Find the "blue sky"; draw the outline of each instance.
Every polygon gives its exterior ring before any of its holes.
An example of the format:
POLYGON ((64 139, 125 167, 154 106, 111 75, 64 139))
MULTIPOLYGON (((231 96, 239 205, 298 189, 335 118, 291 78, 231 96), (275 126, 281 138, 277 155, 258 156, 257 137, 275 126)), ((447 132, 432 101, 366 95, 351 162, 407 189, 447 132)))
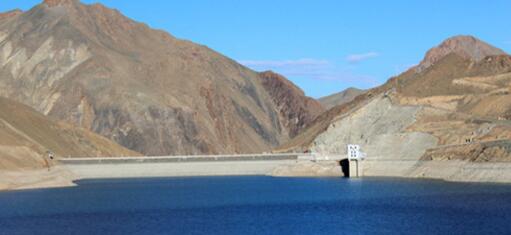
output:
MULTIPOLYGON (((109 7, 116 8, 129 17, 148 24, 152 27, 165 30, 177 37, 203 44, 256 70, 272 69, 285 75, 303 89, 307 95, 318 97, 330 94, 352 86, 362 88, 369 88, 383 83, 390 77, 419 62, 427 50, 450 36, 465 34, 473 35, 508 52, 511 52, 511 1, 507 0, 456 0, 446 1, 440 0, 418 1, 403 0, 385 1, 368 0, 350 1, 326 0, 258 0, 248 1, 226 0, 189 0, 185 1, 157 0, 134 1, 126 0, 83 0, 84 3, 100 2, 109 7)), ((0 11, 5 11, 16 8, 26 10, 42 1, 29 0, 11 1, 1 0, 0 11)))

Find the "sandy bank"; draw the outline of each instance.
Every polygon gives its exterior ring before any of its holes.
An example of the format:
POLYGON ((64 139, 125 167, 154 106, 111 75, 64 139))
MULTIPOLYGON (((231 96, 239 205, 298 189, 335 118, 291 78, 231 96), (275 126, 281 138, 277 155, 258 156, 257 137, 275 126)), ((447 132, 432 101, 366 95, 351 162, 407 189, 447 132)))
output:
POLYGON ((133 178, 156 177, 209 176, 234 175, 266 175, 276 168, 283 165, 292 165, 296 163, 296 159, 291 160, 287 159, 280 160, 235 161, 181 162, 152 162, 106 163, 92 163, 66 164, 52 167, 51 172, 45 169, 41 170, 24 170, 0 172, 0 190, 14 190, 36 188, 45 188, 73 186, 75 180, 111 178, 133 178))
POLYGON ((61 187, 74 186, 73 180, 76 179, 75 175, 68 170, 62 166, 54 166, 49 172, 47 169, 35 170, 4 171, 0 172, 0 191, 8 190, 32 189, 37 188, 48 188, 61 187))

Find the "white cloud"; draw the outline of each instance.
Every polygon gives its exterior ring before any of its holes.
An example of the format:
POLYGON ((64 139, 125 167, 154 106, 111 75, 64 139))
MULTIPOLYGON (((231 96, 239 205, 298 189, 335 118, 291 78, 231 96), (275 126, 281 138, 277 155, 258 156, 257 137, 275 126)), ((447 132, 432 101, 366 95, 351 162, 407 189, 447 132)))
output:
POLYGON ((358 54, 353 54, 349 55, 346 57, 346 61, 350 63, 358 63, 362 61, 377 57, 380 55, 379 53, 375 52, 366 52, 368 53, 358 54))

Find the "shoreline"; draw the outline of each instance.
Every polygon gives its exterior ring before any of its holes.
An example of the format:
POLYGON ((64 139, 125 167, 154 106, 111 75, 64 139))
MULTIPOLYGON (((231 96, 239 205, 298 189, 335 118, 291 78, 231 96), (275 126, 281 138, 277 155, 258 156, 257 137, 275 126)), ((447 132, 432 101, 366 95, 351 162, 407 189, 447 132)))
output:
POLYGON ((75 186, 77 185, 73 182, 78 179, 73 173, 63 166, 58 165, 53 167, 49 172, 47 169, 30 170, 8 171, 0 172, 0 192, 23 190, 32 189, 40 189, 55 188, 75 186))
POLYGON ((459 160, 436 161, 396 161, 368 162, 364 163, 364 176, 382 176, 399 177, 416 178, 439 179, 451 182, 466 182, 489 183, 511 183, 511 162, 471 162, 459 160))
MULTIPOLYGON (((50 171, 46 169, 36 170, 25 170, 0 172, 0 192, 34 189, 44 189, 77 186, 75 182, 79 180, 96 179, 146 178, 167 177, 221 176, 261 175, 275 177, 345 177, 338 162, 325 162, 317 163, 313 162, 284 160, 282 161, 228 162, 188 163, 160 163, 120 164, 60 165, 54 166, 50 171)), ((442 180, 448 182, 473 183, 488 183, 511 184, 511 162, 490 163, 492 162, 479 163, 459 161, 428 161, 424 162, 408 161, 370 162, 364 164, 364 177, 372 178, 377 177, 442 180)))

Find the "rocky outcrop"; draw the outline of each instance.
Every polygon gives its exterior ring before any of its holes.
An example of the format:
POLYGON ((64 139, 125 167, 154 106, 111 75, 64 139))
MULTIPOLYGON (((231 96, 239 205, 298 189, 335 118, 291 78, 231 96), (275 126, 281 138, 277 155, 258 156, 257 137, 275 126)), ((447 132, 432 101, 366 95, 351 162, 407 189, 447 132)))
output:
POLYGON ((289 135, 291 138, 295 136, 304 128, 309 124, 319 115, 325 110, 320 103, 314 99, 306 96, 303 91, 291 82, 281 75, 271 71, 267 71, 260 73, 261 80, 264 87, 268 92, 276 106, 281 116, 281 118, 285 128, 289 130, 289 135))
POLYGON ((296 133, 311 117, 299 118, 304 114, 281 113, 257 73, 250 70, 204 46, 177 39, 165 32, 154 30, 143 24, 128 19, 119 12, 99 4, 85 5, 76 0, 47 0, 41 4, 24 13, 0 20, 0 94, 28 105, 46 115, 95 132, 131 149, 147 155, 241 153, 270 151, 272 147, 289 140, 289 133, 296 133))

